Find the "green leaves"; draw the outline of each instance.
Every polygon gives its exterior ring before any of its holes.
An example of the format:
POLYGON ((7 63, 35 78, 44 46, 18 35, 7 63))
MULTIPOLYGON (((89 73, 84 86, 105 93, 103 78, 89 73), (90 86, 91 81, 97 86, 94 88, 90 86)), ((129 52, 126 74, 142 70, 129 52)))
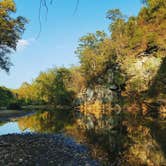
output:
POLYGON ((12 92, 8 89, 4 87, 0 87, 0 107, 5 106, 5 107, 9 105, 8 104, 14 100, 14 96, 12 92))
POLYGON ((19 16, 19 17, 14 18, 10 16, 11 14, 16 12, 16 8, 15 4, 13 0, 2 0, 0 3, 0 68, 8 72, 11 65, 9 56, 8 55, 13 51, 11 50, 16 50, 16 48, 18 41, 21 37, 25 29, 25 25, 27 22, 27 20, 23 17, 19 16))
POLYGON ((112 10, 108 10, 106 14, 106 18, 107 18, 112 21, 114 22, 119 19, 123 19, 124 17, 124 16, 119 9, 110 9, 112 10))

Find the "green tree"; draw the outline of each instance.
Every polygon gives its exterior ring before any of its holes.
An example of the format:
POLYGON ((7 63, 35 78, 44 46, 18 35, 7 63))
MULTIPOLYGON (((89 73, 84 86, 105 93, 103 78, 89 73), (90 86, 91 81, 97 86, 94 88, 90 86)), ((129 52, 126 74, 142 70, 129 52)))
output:
POLYGON ((14 13, 16 13, 16 8, 15 4, 13 0, 2 0, 0 3, 0 68, 8 72, 11 65, 9 54, 13 51, 11 50, 16 50, 17 45, 18 41, 21 37, 21 36, 25 29, 25 25, 27 22, 27 20, 23 17, 19 16, 15 18, 11 16, 14 13))
POLYGON ((112 10, 108 10, 106 14, 106 18, 107 18, 112 21, 114 22, 119 19, 123 19, 124 17, 124 16, 119 9, 110 9, 112 10))
POLYGON ((13 90, 14 94, 15 93, 20 104, 26 105, 31 104, 35 104, 35 103, 37 104, 42 102, 38 99, 37 94, 37 90, 36 90, 37 88, 34 83, 30 84, 26 82, 24 82, 19 89, 13 90))
POLYGON ((54 82, 55 80, 55 83, 53 89, 55 94, 54 95, 54 103, 58 105, 64 105, 71 104, 71 103, 73 99, 74 92, 73 92, 67 88, 68 84, 70 84, 71 76, 71 74, 69 70, 65 68, 60 68, 56 70, 55 77, 56 75, 54 82))
POLYGON ((60 105, 71 104, 74 94, 74 92, 70 89, 70 85, 71 74, 69 70, 65 68, 56 68, 54 69, 49 70, 46 72, 42 72, 37 78, 34 82, 34 83, 36 87, 37 95, 39 99, 51 104, 58 105, 60 105))
POLYGON ((1 107, 4 106, 6 107, 7 106, 14 100, 14 95, 11 90, 8 89, 4 87, 0 87, 0 105, 1 107))

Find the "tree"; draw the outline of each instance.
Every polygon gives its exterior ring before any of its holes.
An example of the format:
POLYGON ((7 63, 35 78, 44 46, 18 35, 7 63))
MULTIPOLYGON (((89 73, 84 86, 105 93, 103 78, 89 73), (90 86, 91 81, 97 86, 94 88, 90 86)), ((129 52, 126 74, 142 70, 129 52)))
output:
POLYGON ((114 22, 118 19, 123 19, 124 17, 124 16, 119 9, 110 9, 112 10, 108 10, 106 14, 106 18, 107 18, 112 21, 114 22))
POLYGON ((65 68, 60 68, 56 70, 55 75, 55 80, 53 88, 54 94, 53 98, 54 100, 53 102, 58 105, 67 105, 72 103, 74 92, 68 89, 68 84, 70 84, 71 76, 71 74, 69 70, 65 68))
POLYGON ((19 89, 12 91, 16 94, 18 101, 19 99, 20 104, 25 104, 25 105, 27 104, 40 103, 40 102, 37 97, 37 90, 36 90, 37 88, 34 83, 30 84, 26 82, 24 82, 19 89))
POLYGON ((33 84, 37 87, 36 90, 37 95, 38 97, 41 101, 45 101, 47 103, 52 103, 53 101, 54 93, 53 88, 55 83, 54 79, 55 81, 55 72, 52 68, 52 70, 48 70, 47 72, 41 72, 39 75, 35 80, 33 84))
POLYGON ((16 50, 17 45, 18 41, 23 33, 25 29, 25 25, 27 22, 27 21, 24 17, 20 16, 19 16, 15 18, 11 16, 11 14, 16 13, 16 8, 15 4, 13 0, 2 0, 0 3, 0 68, 8 72, 10 68, 11 64, 10 60, 9 55, 12 51, 12 50, 16 50))
POLYGON ((111 48, 112 49, 110 40, 108 39, 106 33, 102 31, 96 31, 96 33, 90 33, 80 38, 79 45, 76 52, 79 57, 81 65, 81 69, 87 81, 90 82, 96 77, 100 74, 102 73, 102 72, 106 67, 106 63, 108 62, 108 58, 109 58, 107 53, 110 53, 111 48))
POLYGON ((33 83, 35 85, 36 89, 36 93, 38 97, 38 99, 47 103, 57 105, 64 105, 71 104, 71 103, 73 99, 74 93, 70 86, 71 74, 70 70, 67 69, 62 67, 63 68, 57 68, 51 69, 46 72, 41 72, 40 74, 33 83))
POLYGON ((4 87, 0 87, 0 106, 8 106, 10 103, 11 102, 14 100, 14 96, 12 92, 13 91, 11 91, 8 89, 4 87))

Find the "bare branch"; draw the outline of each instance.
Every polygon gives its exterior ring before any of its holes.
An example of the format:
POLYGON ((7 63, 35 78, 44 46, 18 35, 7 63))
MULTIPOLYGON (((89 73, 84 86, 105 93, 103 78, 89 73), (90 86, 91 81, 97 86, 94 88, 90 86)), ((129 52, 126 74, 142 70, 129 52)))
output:
POLYGON ((37 40, 40 36, 42 29, 41 16, 41 12, 42 4, 42 0, 40 0, 39 11, 38 19, 39 21, 39 31, 36 38, 37 40))
MULTIPOLYGON (((38 15, 40 30, 39 28, 39 32, 36 38, 38 39, 40 36, 42 29, 41 14, 42 7, 44 7, 46 10, 46 19, 47 21, 48 9, 49 11, 48 7, 48 3, 47 3, 48 1, 50 5, 51 4, 52 5, 54 1, 55 0, 40 0, 39 11, 39 17, 38 15)), ((73 15, 75 15, 78 9, 79 4, 79 0, 77 0, 76 3, 75 9, 74 10, 73 15)))
POLYGON ((77 0, 76 5, 74 10, 73 15, 75 15, 78 9, 79 4, 79 0, 77 0))

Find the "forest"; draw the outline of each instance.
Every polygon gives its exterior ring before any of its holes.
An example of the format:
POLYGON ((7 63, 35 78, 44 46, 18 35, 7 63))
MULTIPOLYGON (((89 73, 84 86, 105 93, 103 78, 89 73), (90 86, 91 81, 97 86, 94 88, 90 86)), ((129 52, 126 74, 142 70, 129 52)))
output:
MULTIPOLYGON (((44 106, 60 110, 63 118, 70 117, 70 123, 74 124, 74 128, 78 128, 88 141, 89 144, 99 148, 102 152, 101 156, 96 155, 103 165, 142 166, 140 165, 155 166, 164 166, 166 163, 166 64, 166 0, 144 0, 141 8, 137 16, 126 17, 119 9, 111 9, 107 11, 105 16, 110 23, 108 24, 109 33, 97 30, 95 33, 88 33, 80 38, 75 53, 79 60, 80 65, 68 67, 54 67, 40 73, 31 83, 25 82, 17 89, 10 89, 0 86, 0 108, 19 109, 28 106, 44 106)), ((15 48, 25 29, 25 26, 28 22, 26 18, 20 16, 16 18, 12 17, 11 13, 17 12, 13 0, 2 0, 0 3, 0 69, 8 72, 12 64, 10 61, 10 55, 15 48)), ((37 130, 42 130, 33 120, 26 118, 20 120, 19 124, 26 128, 26 124, 31 123, 31 127, 37 130)), ((51 118, 51 123, 56 123, 57 119, 52 115, 52 111, 48 111, 45 116, 51 118)), ((34 116, 35 119, 40 118, 36 121, 41 125, 47 121, 40 121, 41 117, 34 116)), ((67 123, 66 119, 63 120, 67 123)))

